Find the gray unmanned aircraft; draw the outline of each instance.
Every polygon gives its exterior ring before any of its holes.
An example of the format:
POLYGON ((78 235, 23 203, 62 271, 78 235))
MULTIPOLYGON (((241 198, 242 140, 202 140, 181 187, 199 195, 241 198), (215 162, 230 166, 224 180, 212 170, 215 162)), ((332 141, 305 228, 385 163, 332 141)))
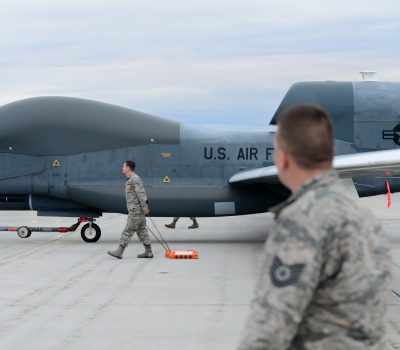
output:
MULTIPOLYGON (((352 189, 361 197, 386 193, 386 180, 390 181, 392 192, 399 191, 400 182, 397 176, 400 164, 400 83, 371 82, 330 82, 303 82, 294 84, 286 94, 267 129, 258 132, 226 131, 194 127, 117 106, 83 99, 63 97, 41 97, 22 100, 0 107, 0 210, 36 210, 39 216, 79 217, 78 222, 69 228, 64 228, 59 232, 75 231, 81 222, 87 221, 80 233, 86 242, 95 242, 100 238, 101 230, 93 221, 104 212, 126 213, 125 180, 121 174, 121 164, 128 159, 134 160, 147 191, 151 216, 171 216, 201 217, 239 215, 266 212, 272 206, 284 200, 290 192, 278 182, 276 169, 273 165, 273 138, 277 117, 284 108, 303 103, 310 103, 322 106, 330 115, 334 123, 337 156, 334 164, 341 177, 350 179, 352 189)), ((28 237, 35 228, 22 227, 17 230, 20 237, 28 237)))

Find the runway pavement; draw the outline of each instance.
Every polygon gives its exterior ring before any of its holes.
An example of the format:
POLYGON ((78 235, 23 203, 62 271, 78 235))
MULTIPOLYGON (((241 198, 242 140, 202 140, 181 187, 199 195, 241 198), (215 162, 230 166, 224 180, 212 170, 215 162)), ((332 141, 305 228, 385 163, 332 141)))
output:
MULTIPOLYGON (((237 217, 199 219, 200 229, 187 230, 192 221, 182 217, 174 231, 162 227, 170 218, 154 218, 172 248, 195 249, 199 251, 200 260, 168 260, 163 257, 163 248, 154 242, 155 259, 136 259, 136 254, 143 251, 137 239, 129 246, 123 260, 117 260, 107 255, 105 251, 115 247, 126 219, 125 215, 107 214, 97 221, 103 231, 101 240, 93 244, 82 242, 79 233, 60 234, 54 233, 32 233, 31 238, 21 239, 14 233, 4 232, 0 234, 0 349, 159 349, 195 350, 206 349, 234 349, 238 342, 253 292, 263 243, 273 224, 271 214, 265 214, 237 217)), ((385 196, 361 199, 382 221, 392 245, 394 278, 389 307, 387 340, 393 349, 400 349, 400 319, 399 314, 400 296, 400 234, 397 229, 400 221, 400 196, 394 195, 392 208, 387 209, 385 196)), ((74 222, 67 218, 38 218, 34 212, 0 212, 0 225, 68 226, 74 222)))

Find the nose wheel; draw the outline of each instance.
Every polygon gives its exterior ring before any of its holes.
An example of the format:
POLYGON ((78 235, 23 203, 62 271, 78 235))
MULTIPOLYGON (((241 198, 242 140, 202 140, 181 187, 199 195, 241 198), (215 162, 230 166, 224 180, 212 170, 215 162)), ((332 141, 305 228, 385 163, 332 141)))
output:
POLYGON ((101 231, 100 227, 96 224, 92 222, 91 222, 84 225, 81 230, 81 235, 82 239, 86 242, 92 243, 96 242, 100 239, 101 235, 101 231))

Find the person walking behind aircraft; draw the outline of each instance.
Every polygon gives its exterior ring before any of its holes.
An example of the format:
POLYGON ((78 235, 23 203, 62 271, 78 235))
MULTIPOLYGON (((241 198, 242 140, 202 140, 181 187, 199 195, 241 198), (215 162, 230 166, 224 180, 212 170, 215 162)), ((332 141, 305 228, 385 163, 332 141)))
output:
MULTIPOLYGON (((175 229, 176 223, 179 219, 181 217, 174 217, 173 222, 169 224, 165 224, 164 226, 168 228, 175 229)), ((194 223, 190 226, 187 227, 190 229, 194 229, 199 227, 199 225, 195 217, 190 217, 190 218, 193 222, 194 223)))
POLYGON ((119 247, 114 251, 108 251, 107 253, 112 256, 121 259, 124 251, 136 231, 138 236, 145 249, 144 253, 137 255, 138 258, 153 258, 153 255, 151 247, 151 243, 146 226, 146 220, 145 216, 149 214, 149 211, 147 203, 147 196, 141 179, 138 175, 134 173, 135 167, 135 163, 129 160, 124 162, 122 169, 123 174, 127 177, 126 190, 125 188, 128 213, 127 224, 120 238, 119 247))
POLYGON ((285 111, 278 117, 278 127, 275 139, 275 161, 280 181, 292 191, 292 195, 283 203, 272 209, 275 214, 275 228, 271 231, 264 248, 262 266, 250 312, 239 348, 245 350, 266 349, 270 350, 301 349, 361 350, 386 348, 384 317, 386 312, 391 270, 389 249, 385 235, 379 223, 370 212, 359 205, 344 188, 332 167, 334 148, 332 124, 324 111, 315 106, 303 105, 285 111))

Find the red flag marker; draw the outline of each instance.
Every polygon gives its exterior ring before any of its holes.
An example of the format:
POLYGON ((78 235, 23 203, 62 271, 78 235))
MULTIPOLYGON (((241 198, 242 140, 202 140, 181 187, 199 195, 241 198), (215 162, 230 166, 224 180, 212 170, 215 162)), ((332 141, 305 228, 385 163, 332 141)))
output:
POLYGON ((389 209, 391 205, 391 197, 390 186, 388 180, 386 180, 387 190, 388 191, 387 194, 387 205, 389 209))

